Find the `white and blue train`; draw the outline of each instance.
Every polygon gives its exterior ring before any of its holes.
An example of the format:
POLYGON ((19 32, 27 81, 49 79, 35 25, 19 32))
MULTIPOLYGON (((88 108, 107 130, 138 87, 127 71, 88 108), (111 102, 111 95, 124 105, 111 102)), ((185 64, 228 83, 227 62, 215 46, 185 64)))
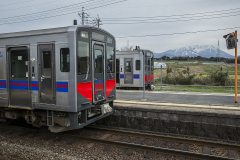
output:
POLYGON ((130 51, 116 51, 116 86, 119 88, 141 88, 145 87, 150 90, 153 89, 154 77, 154 73, 153 75, 154 69, 154 65, 153 53, 150 51, 136 48, 136 50, 130 51))

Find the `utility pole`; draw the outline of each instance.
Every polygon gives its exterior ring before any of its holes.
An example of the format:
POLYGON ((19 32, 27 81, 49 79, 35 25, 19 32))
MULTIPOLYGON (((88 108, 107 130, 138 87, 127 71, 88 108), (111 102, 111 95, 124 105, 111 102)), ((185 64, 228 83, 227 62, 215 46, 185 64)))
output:
POLYGON ((218 39, 218 43, 217 56, 217 63, 219 59, 219 41, 218 39))
POLYGON ((237 58, 238 60, 237 55, 237 41, 238 43, 237 34, 237 30, 234 31, 236 32, 230 33, 228 34, 223 36, 224 39, 225 37, 226 41, 227 49, 234 49, 235 47, 235 103, 237 103, 237 58))
MULTIPOLYGON (((235 103, 237 103, 237 44, 236 42, 235 53, 235 103)), ((236 30, 234 35, 236 40, 237 41, 238 41, 237 38, 237 30, 236 30)))
POLYGON ((82 13, 80 13, 82 14, 78 13, 79 17, 81 17, 82 21, 82 25, 84 25, 85 21, 85 18, 88 18, 89 15, 88 14, 84 12, 84 7, 82 7, 82 13))
POLYGON ((99 29, 100 25, 102 25, 102 22, 100 18, 99 17, 99 15, 97 15, 98 17, 93 20, 94 21, 94 25, 96 25, 99 29))
POLYGON ((96 19, 97 21, 97 25, 99 29, 100 25, 102 25, 102 21, 100 19, 98 14, 98 18, 96 19))

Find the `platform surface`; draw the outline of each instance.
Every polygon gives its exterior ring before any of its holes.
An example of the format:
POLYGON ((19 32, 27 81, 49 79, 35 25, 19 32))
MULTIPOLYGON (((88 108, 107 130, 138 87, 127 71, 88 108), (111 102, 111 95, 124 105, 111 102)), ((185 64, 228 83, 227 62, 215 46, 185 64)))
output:
POLYGON ((154 104, 158 103, 162 105, 171 105, 175 104, 176 105, 185 104, 185 106, 194 106, 192 105, 199 106, 204 106, 210 108, 215 106, 223 108, 234 109, 240 109, 240 95, 238 95, 238 98, 239 102, 235 104, 235 95, 233 94, 213 93, 209 93, 187 92, 169 92, 149 91, 145 91, 145 95, 144 96, 143 91, 129 90, 117 90, 117 101, 115 102, 122 100, 129 101, 133 101, 141 103, 154 103, 154 104))

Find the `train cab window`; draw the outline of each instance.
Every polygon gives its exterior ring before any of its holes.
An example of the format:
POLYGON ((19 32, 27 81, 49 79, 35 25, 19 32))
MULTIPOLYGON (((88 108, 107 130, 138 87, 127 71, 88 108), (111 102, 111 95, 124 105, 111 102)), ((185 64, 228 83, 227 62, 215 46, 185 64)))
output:
POLYGON ((114 55, 114 48, 109 46, 107 46, 107 73, 114 73, 115 71, 115 61, 114 58, 115 60, 114 55))
POLYGON ((147 62, 148 64, 147 57, 145 57, 145 58, 145 72, 148 72, 148 67, 147 62))
POLYGON ((88 32, 84 31, 83 30, 80 34, 80 38, 79 36, 77 46, 78 51, 77 55, 78 67, 78 75, 85 74, 89 74, 89 69, 90 65, 89 67, 90 62, 89 64, 90 59, 89 52, 89 39, 88 32))
POLYGON ((61 72, 69 72, 70 70, 70 59, 69 48, 61 48, 60 53, 60 68, 61 72))
POLYGON ((140 60, 136 60, 136 70, 140 70, 140 60))
POLYGON ((148 62, 147 67, 148 65, 148 71, 150 71, 151 63, 150 62, 150 58, 148 58, 148 62))
POLYGON ((151 70, 153 73, 154 69, 154 58, 152 56, 151 61, 151 70))

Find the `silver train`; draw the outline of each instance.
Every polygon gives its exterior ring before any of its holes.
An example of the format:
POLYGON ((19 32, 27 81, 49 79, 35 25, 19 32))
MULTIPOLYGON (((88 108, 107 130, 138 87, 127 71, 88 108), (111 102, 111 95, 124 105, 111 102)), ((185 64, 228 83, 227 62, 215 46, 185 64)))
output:
POLYGON ((155 87, 153 86, 154 80, 154 73, 153 75, 154 69, 154 63, 153 54, 151 51, 147 50, 139 49, 137 46, 136 49, 132 51, 116 51, 116 84, 118 88, 143 88, 144 84, 147 89, 151 90, 155 87))
POLYGON ((80 128, 112 114, 113 112, 113 101, 116 97, 115 50, 115 38, 109 33, 101 29, 87 26, 82 26, 72 25, 74 26, 12 33, 0 34, 0 121, 6 121, 9 119, 19 119, 24 118, 26 122, 35 126, 49 126, 50 132, 58 132, 80 128))

